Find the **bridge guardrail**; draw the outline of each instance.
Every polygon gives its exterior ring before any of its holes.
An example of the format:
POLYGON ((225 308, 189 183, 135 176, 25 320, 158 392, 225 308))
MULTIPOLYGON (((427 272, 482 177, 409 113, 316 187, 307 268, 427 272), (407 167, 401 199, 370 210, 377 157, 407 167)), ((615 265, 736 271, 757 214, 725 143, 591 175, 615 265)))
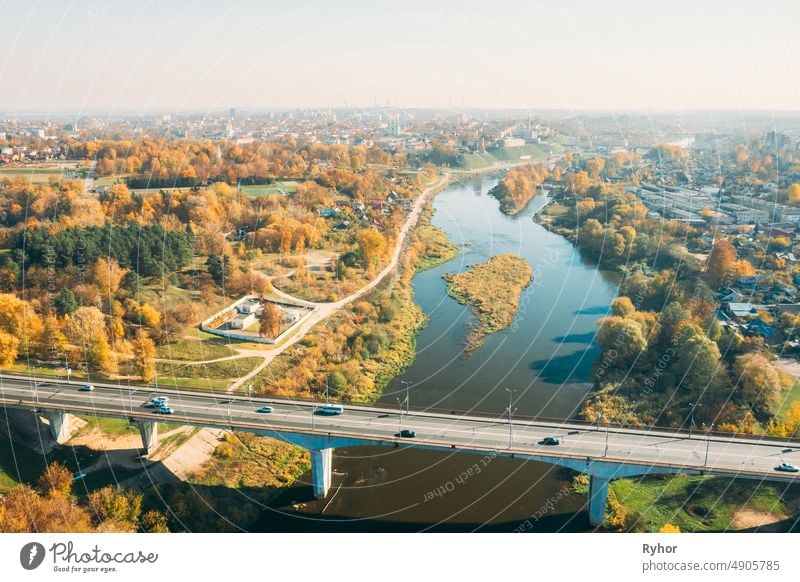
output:
MULTIPOLYGON (((580 425, 588 429, 595 428, 599 430, 633 430, 639 432, 662 432, 684 437, 694 436, 779 443, 800 443, 800 431, 784 438, 774 436, 724 432, 699 429, 690 430, 680 427, 660 425, 641 425, 618 423, 600 424, 577 418, 557 418, 538 415, 525 415, 516 413, 513 420, 536 423, 580 425)), ((159 391, 200 395, 205 394, 215 395, 221 398, 245 401, 250 399, 246 394, 231 394, 209 390, 201 390, 184 387, 158 387, 151 384, 95 382, 96 385, 124 389, 155 390, 159 391)), ((493 411, 485 411, 474 409, 464 410, 434 407, 418 408, 411 407, 411 413, 420 414, 454 415, 476 417, 475 421, 484 419, 495 422, 505 422, 504 414, 493 411)), ((4 376, 13 379, 33 381, 40 383, 49 382, 76 385, 86 384, 87 380, 76 381, 11 374, 4 374, 0 370, 0 382, 4 376)), ((343 401, 340 403, 349 407, 372 408, 381 408, 399 413, 402 407, 395 403, 369 402, 351 402, 343 401)), ((321 405, 325 403, 317 400, 266 394, 256 394, 253 398, 266 400, 321 405)))

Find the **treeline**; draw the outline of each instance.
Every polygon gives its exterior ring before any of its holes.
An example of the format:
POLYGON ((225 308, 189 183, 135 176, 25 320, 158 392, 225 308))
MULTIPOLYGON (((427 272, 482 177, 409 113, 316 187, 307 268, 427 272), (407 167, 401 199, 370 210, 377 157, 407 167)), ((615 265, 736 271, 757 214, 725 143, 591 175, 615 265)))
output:
POLYGON ((795 419, 777 420, 782 391, 793 382, 773 364, 761 336, 745 336, 732 327, 720 325, 716 315, 718 302, 713 295, 724 277, 753 272, 747 261, 737 261, 735 251, 726 241, 716 245, 707 263, 685 253, 686 244, 702 233, 680 222, 649 219, 642 203, 619 187, 592 182, 559 200, 568 210, 546 220, 552 229, 573 239, 582 253, 606 267, 618 270, 623 275, 619 297, 612 306, 612 314, 601 321, 596 341, 603 351, 594 365, 595 390, 583 407, 583 417, 593 422, 621 422, 646 425, 700 426, 733 432, 791 434, 799 428, 800 404, 794 406, 795 419))
POLYGON ((143 225, 134 223, 122 225, 107 224, 103 227, 76 227, 63 229, 54 233, 43 227, 17 232, 10 237, 7 246, 12 252, 4 255, 0 265, 18 275, 24 266, 51 267, 61 269, 75 266, 82 267, 92 265, 100 258, 112 258, 122 267, 146 277, 160 276, 167 272, 174 272, 188 265, 193 257, 193 234, 186 231, 167 231, 160 224, 143 225))
POLYGON ((164 533, 169 531, 166 515, 156 510, 143 510, 143 496, 130 490, 109 486, 92 492, 80 500, 72 492, 72 473, 58 461, 47 466, 34 487, 24 484, 17 485, 8 493, 0 497, 0 533, 18 533, 45 532, 49 533, 122 532, 139 532, 164 533))
POLYGON ((516 214, 526 207, 532 198, 536 196, 538 187, 549 175, 547 168, 542 164, 534 164, 517 168, 506 173, 500 181, 489 193, 500 201, 500 210, 507 214, 516 214))
POLYGON ((189 139, 169 140, 161 138, 146 137, 136 140, 70 142, 70 149, 73 156, 96 161, 95 171, 98 176, 127 175, 174 187, 180 181, 201 183, 210 179, 222 179, 231 184, 253 178, 260 181, 277 178, 300 178, 313 176, 327 165, 357 169, 370 164, 393 165, 401 166, 406 164, 405 154, 391 154, 377 147, 317 144, 299 144, 291 140, 279 143, 257 141, 244 145, 206 140, 193 140, 189 139))

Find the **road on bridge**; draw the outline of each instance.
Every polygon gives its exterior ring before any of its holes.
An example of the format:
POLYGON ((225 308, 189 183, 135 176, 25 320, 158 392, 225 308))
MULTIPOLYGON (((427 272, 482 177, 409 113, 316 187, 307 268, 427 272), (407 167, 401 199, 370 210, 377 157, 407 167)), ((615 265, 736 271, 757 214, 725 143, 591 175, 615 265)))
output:
POLYGON ((95 384, 95 391, 79 391, 80 383, 6 376, 0 377, 0 403, 6 406, 66 411, 74 413, 246 430, 327 435, 373 441, 377 444, 393 444, 440 449, 457 449, 477 452, 496 451, 506 454, 598 460, 676 468, 710 473, 770 479, 795 479, 797 475, 774 470, 780 462, 800 463, 800 445, 773 440, 666 432, 643 429, 598 427, 578 424, 515 420, 509 424, 508 419, 418 412, 400 413, 395 409, 346 405, 342 415, 323 415, 319 413, 320 403, 245 397, 108 384, 95 384), (175 413, 168 416, 160 415, 148 402, 156 395, 168 396, 175 413), (559 446, 540 445, 541 440, 550 436, 559 438, 559 446), (400 429, 416 431, 414 439, 399 438, 400 429), (273 413, 258 413, 255 409, 267 404, 274 408, 273 413))

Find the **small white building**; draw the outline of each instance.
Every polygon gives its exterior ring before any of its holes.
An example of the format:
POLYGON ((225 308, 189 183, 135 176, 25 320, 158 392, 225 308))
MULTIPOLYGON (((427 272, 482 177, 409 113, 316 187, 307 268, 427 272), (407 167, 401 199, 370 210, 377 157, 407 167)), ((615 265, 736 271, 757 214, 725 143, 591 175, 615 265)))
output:
POLYGON ((229 324, 231 328, 238 329, 245 329, 256 322, 256 313, 238 313, 236 316, 229 320, 229 324))
POLYGON ((262 309, 260 301, 247 301, 237 306, 237 310, 242 314, 256 314, 262 309))

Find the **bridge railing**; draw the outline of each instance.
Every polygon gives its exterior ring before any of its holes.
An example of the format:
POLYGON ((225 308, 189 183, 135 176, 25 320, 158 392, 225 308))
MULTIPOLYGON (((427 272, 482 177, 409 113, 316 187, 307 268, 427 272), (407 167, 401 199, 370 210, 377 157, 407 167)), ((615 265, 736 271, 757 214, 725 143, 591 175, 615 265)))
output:
MULTIPOLYGON (((681 437, 696 436, 705 436, 732 439, 774 441, 772 442, 800 443, 800 430, 786 437, 764 434, 735 433, 711 430, 703 425, 690 428, 686 426, 652 425, 645 425, 629 423, 604 423, 592 422, 575 417, 563 418, 514 413, 513 420, 534 423, 563 424, 583 426, 587 430, 634 430, 638 432, 650 432, 671 433, 681 437)), ((462 416, 470 416, 491 419, 497 422, 507 422, 506 413, 494 410, 468 409, 457 409, 441 407, 411 407, 409 412, 421 414, 427 413, 462 416)), ((174 385, 161 387, 127 382, 115 384, 122 389, 159 389, 180 391, 197 394, 204 394, 226 399, 246 400, 250 398, 246 393, 230 394, 224 391, 202 390, 174 385)), ((376 407, 399 412, 405 409, 405 405, 385 402, 361 402, 341 401, 348 407, 372 408, 376 407)), ((324 404, 321 400, 260 393, 253 395, 253 399, 266 399, 274 401, 299 402, 309 404, 324 404)), ((12 377, 23 378, 38 382, 63 382, 63 380, 45 377, 38 378, 20 375, 8 375, 12 377)))

